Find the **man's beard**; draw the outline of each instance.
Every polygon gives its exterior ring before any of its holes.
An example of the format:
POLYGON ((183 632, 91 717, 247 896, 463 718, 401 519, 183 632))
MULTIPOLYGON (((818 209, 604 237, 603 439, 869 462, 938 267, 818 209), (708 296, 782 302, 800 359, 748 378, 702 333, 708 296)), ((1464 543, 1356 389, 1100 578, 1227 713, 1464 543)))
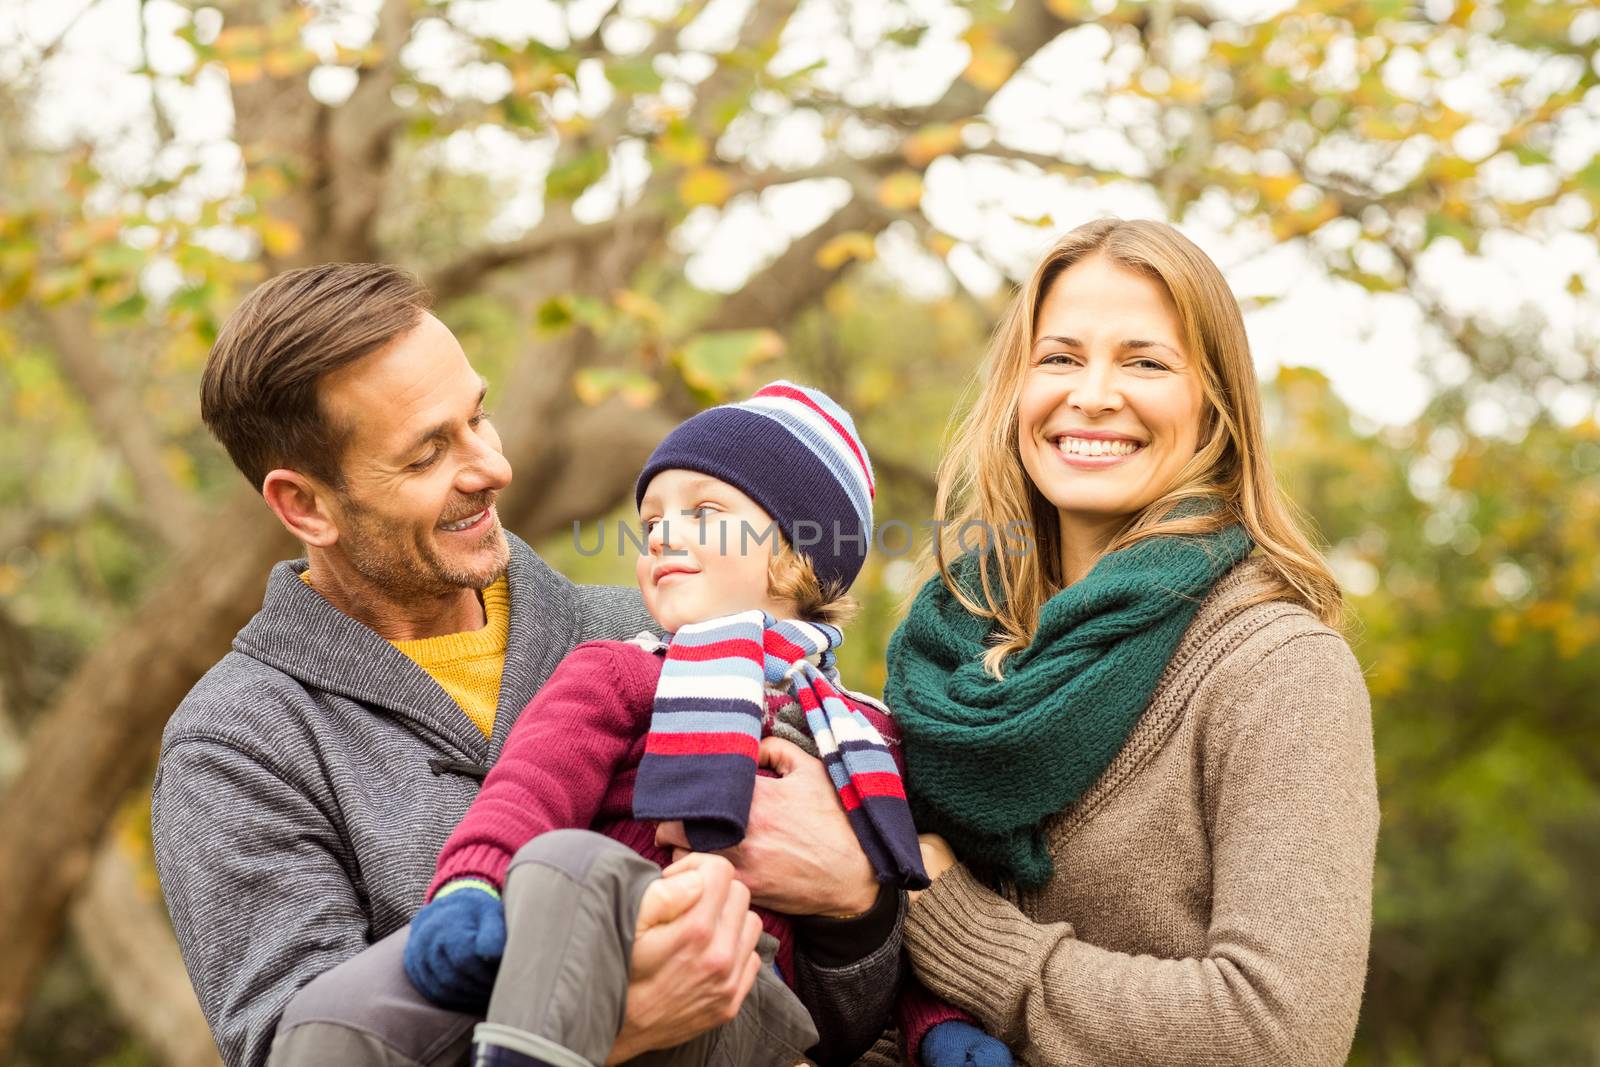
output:
MULTIPOLYGON (((342 502, 346 520, 339 541, 352 567, 375 589, 392 601, 442 596, 464 588, 480 590, 504 575, 509 561, 509 548, 497 516, 472 548, 477 549, 493 544, 495 551, 486 561, 472 565, 451 562, 440 555, 432 537, 419 537, 415 526, 386 518, 345 497, 342 502)), ((480 504, 464 513, 469 515, 493 504, 494 494, 485 494, 480 504)))

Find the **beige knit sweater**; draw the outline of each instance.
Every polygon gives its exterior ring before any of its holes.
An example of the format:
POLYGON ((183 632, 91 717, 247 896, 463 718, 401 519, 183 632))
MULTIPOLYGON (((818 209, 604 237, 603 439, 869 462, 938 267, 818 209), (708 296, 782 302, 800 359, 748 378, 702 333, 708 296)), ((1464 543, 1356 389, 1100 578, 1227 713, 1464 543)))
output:
POLYGON ((1367 958, 1378 813, 1369 704, 1363 675, 1346 642, 1303 609, 1281 601, 1242 608, 1262 565, 1249 560, 1221 580, 1189 628, 1123 751, 1077 804, 1046 822, 1056 874, 1036 893, 994 892, 957 864, 914 902, 905 937, 915 972, 934 993, 971 1012, 1028 1067, 1127 1065, 1327 1065, 1344 1063, 1357 1021, 1367 958))

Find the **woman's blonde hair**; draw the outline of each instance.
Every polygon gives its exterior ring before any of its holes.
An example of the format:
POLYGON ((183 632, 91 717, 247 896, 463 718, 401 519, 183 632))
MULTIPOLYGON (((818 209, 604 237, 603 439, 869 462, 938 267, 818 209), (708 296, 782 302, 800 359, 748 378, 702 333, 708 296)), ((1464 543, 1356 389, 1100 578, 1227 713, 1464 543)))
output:
POLYGON ((1018 401, 1031 358, 1038 310, 1052 283, 1071 266, 1095 254, 1162 283, 1175 303, 1186 349, 1195 357, 1206 403, 1198 449, 1166 493, 1132 517, 1106 548, 1109 553, 1156 535, 1211 533, 1235 521, 1243 524, 1265 563, 1265 580, 1248 594, 1248 604, 1286 598, 1301 603, 1331 627, 1340 624, 1343 595, 1273 475, 1266 451, 1259 391, 1239 306, 1217 266, 1194 244, 1169 225, 1155 221, 1104 219, 1071 230, 1046 254, 999 322, 976 380, 978 399, 957 429, 938 470, 934 517, 946 521, 922 558, 924 577, 937 570, 948 589, 975 615, 993 619, 997 633, 983 660, 988 671, 999 678, 1004 658, 1031 642, 1043 604, 1062 588, 1059 516, 1026 474, 1018 448, 1018 401), (968 595, 951 576, 949 562, 972 545, 959 539, 975 526, 986 531, 1030 530, 1033 544, 1026 552, 1001 550, 996 535, 981 574, 981 600, 968 595))

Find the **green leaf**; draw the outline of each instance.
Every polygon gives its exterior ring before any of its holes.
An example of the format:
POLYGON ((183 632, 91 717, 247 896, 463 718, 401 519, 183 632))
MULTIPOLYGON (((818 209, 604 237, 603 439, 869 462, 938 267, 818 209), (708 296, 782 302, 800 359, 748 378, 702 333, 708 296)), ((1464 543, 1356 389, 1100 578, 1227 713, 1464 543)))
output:
POLYGON ((620 92, 631 94, 655 93, 661 89, 663 82, 661 75, 654 68, 653 57, 646 55, 617 60, 606 67, 607 78, 620 92))
POLYGON ((589 406, 594 406, 614 394, 620 394, 627 405, 635 409, 645 409, 658 398, 661 390, 660 384, 637 370, 611 367, 590 367, 578 371, 574 378, 574 387, 580 401, 589 406))
POLYGON ((573 325, 574 319, 568 298, 559 296, 550 298, 541 304, 535 314, 535 324, 540 332, 551 334, 562 332, 573 325))
POLYGON ((892 31, 885 36, 887 41, 903 47, 915 47, 921 42, 928 29, 927 25, 916 25, 892 31))
POLYGON ((117 326, 126 326, 142 318, 148 308, 148 301, 142 292, 136 291, 133 294, 107 308, 102 314, 103 321, 108 325, 117 326))
POLYGON ((1453 217, 1438 213, 1432 213, 1427 216, 1425 227, 1425 244, 1430 244, 1439 237, 1454 237, 1468 252, 1476 249, 1480 234, 1472 227, 1453 217))
POLYGON ((759 362, 776 357, 783 351, 784 345, 780 336, 773 330, 752 330, 720 331, 703 333, 689 339, 678 352, 678 362, 685 381, 699 391, 717 396, 724 395, 743 383, 749 369, 759 362))
POLYGON ((568 162, 553 168, 546 177, 546 191, 548 196, 557 199, 574 199, 605 174, 608 168, 608 160, 605 152, 595 149, 584 153, 568 162))
POLYGON ((1600 193, 1600 155, 1590 160, 1590 163, 1575 175, 1575 179, 1580 186, 1593 192, 1600 193))

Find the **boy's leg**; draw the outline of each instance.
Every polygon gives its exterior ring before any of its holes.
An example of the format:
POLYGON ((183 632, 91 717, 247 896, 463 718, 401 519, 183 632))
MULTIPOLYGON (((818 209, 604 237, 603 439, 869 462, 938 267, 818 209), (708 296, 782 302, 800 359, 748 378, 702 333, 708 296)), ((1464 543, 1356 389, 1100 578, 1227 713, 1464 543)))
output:
POLYGON ((268 1062, 269 1067, 453 1067, 467 1062, 472 1030, 480 1017, 439 1008, 417 993, 405 975, 402 962, 408 928, 396 932, 307 984, 290 1002, 280 1020, 268 1062))
POLYGON ((808 1012, 771 966, 778 944, 769 934, 763 933, 757 947, 763 963, 756 981, 733 1021, 676 1048, 646 1054, 629 1061, 626 1067, 791 1067, 805 1060, 805 1051, 817 1042, 817 1032, 808 1012))
POLYGON ((541 835, 519 850, 508 871, 503 894, 506 909, 507 945, 485 1021, 474 1036, 480 1046, 498 1047, 560 1067, 587 1067, 604 1062, 622 1025, 632 947, 641 900, 648 885, 660 877, 660 868, 620 843, 590 831, 558 830, 541 835))
MULTIPOLYGON (((564 830, 543 834, 519 851, 508 872, 505 888, 507 947, 485 1022, 476 1029, 480 1063, 488 1050, 499 1048, 559 1067, 587 1067, 604 1063, 622 1025, 632 948, 643 893, 660 875, 659 868, 619 843, 588 831, 564 830)), ((698 1067, 702 1064, 791 1067, 817 1039, 809 1015, 769 966, 777 942, 762 935, 763 971, 734 1022, 679 1047, 632 1060, 642 1067, 698 1067)))

